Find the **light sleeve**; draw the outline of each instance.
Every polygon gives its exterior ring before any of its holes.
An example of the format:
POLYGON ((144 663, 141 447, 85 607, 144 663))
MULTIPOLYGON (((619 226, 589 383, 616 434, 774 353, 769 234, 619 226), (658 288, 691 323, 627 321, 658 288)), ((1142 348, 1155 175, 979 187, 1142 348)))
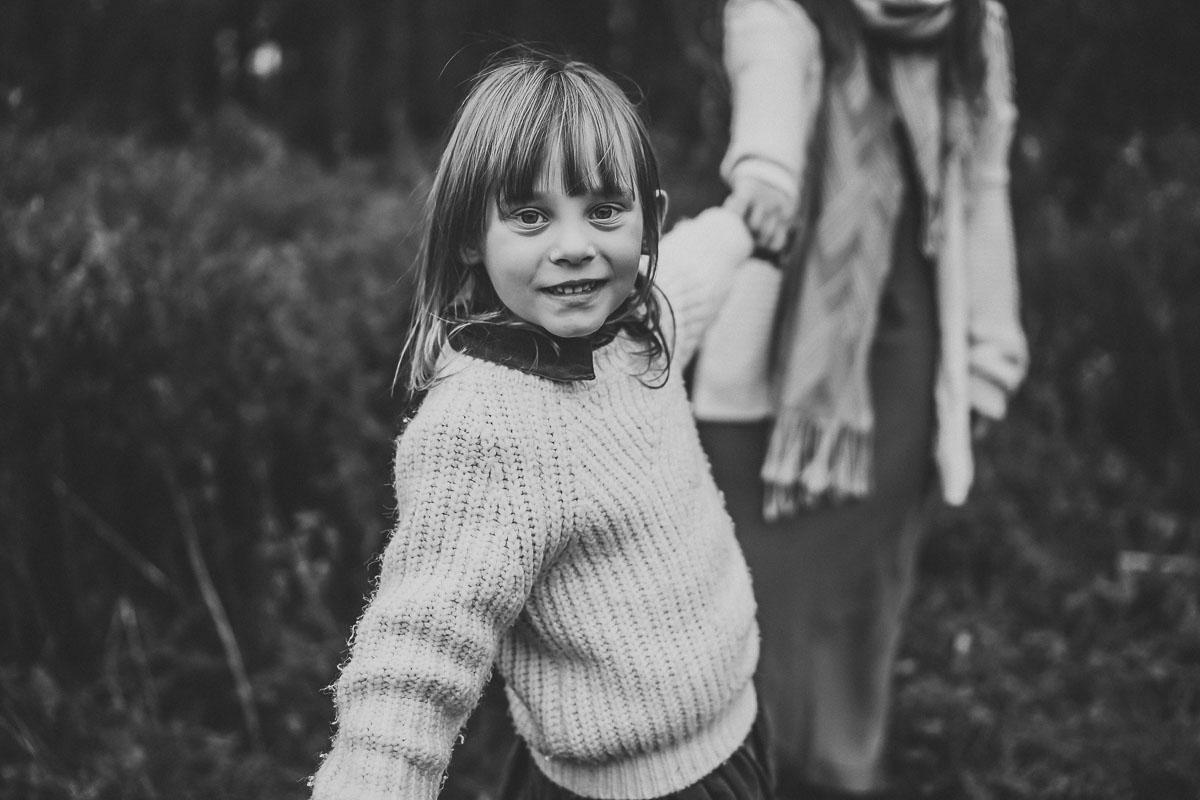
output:
POLYGON ((435 800, 456 737, 482 693, 502 636, 518 615, 547 556, 546 539, 529 502, 537 477, 529 474, 515 448, 495 439, 477 424, 463 424, 464 414, 422 410, 401 439, 396 454, 397 525, 384 551, 377 588, 354 630, 350 656, 334 686, 337 728, 333 743, 311 783, 315 800, 435 800))
POLYGON ((731 101, 730 143, 719 170, 729 186, 741 175, 752 176, 786 193, 794 200, 798 197, 808 141, 818 108, 822 77, 819 36, 811 20, 794 0, 727 0, 724 9, 724 66, 730 83, 731 101))
POLYGON ((1005 415, 1008 399, 1024 376, 1028 362, 1027 343, 1019 320, 1019 291, 1009 185, 1008 161, 1017 114, 1013 99, 1009 33, 1003 8, 993 0, 988 3, 983 42, 988 70, 985 87, 986 104, 967 162, 966 240, 969 289, 968 335, 971 407, 976 411, 993 419, 1005 415))
POLYGON ((749 231, 739 216, 723 207, 716 207, 705 210, 695 218, 681 220, 664 235, 660 244, 656 284, 666 300, 662 310, 663 322, 670 335, 672 362, 680 373, 696 353, 703 335, 730 292, 736 271, 749 259, 753 249, 753 241, 749 231))

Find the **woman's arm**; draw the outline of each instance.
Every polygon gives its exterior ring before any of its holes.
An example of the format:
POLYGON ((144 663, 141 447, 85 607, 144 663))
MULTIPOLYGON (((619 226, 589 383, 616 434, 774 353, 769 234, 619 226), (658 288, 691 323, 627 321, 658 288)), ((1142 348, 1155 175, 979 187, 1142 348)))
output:
POLYGON ((794 224, 807 147, 819 100, 822 78, 819 37, 815 27, 794 0, 728 0, 724 10, 724 62, 731 89, 731 117, 730 144, 719 169, 732 191, 725 205, 745 219, 761 248, 779 252, 784 246, 794 224))
POLYGON ((1009 187, 1008 160, 1017 114, 1013 100, 1009 34, 1003 8, 993 0, 988 5, 983 41, 988 70, 985 88, 986 104, 967 163, 966 253, 969 287, 968 352, 972 409, 983 416, 998 419, 1005 414, 1008 398, 1023 378, 1028 364, 1027 343, 1019 320, 1019 292, 1009 187))

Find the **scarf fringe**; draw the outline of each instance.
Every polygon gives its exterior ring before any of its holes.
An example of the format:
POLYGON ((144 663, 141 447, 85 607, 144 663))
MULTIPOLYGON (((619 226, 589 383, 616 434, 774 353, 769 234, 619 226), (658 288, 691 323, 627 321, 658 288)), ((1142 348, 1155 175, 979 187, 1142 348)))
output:
POLYGON ((780 422, 776 422, 776 434, 772 438, 762 476, 765 488, 763 514, 767 522, 793 516, 801 509, 812 507, 825 502, 836 502, 864 497, 870 493, 873 482, 873 437, 870 431, 853 430, 845 425, 807 419, 784 422, 785 430, 779 430, 780 422), (784 465, 771 470, 777 474, 769 474, 768 465, 784 465))

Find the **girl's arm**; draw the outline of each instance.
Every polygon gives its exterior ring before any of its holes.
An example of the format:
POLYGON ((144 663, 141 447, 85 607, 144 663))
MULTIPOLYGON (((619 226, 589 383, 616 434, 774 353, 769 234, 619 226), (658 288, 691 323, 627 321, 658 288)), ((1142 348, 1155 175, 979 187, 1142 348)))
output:
POLYGON ((972 410, 996 420, 1005 414, 1008 399, 1025 374, 1028 362, 1027 343, 1020 323, 1017 273, 1009 188, 1008 160, 1017 114, 1013 100, 1009 34, 1003 8, 993 0, 988 3, 984 43, 988 69, 986 84, 986 110, 979 126, 967 168, 967 199, 966 238, 969 290, 969 347, 970 391, 972 410))
POLYGON ((522 470, 520 454, 476 425, 465 424, 470 408, 448 409, 460 397, 437 403, 430 397, 399 443, 396 459, 396 486, 400 519, 384 552, 377 590, 356 626, 349 659, 334 686, 338 728, 331 749, 313 779, 313 798, 348 800, 432 800, 437 796, 454 740, 482 692, 501 637, 519 613, 548 551, 518 493, 508 491, 509 477, 522 470))
POLYGON ((663 324, 670 334, 672 361, 680 373, 695 353, 706 329, 729 293, 737 268, 746 262, 753 250, 753 241, 747 228, 738 215, 727 209, 718 207, 705 210, 695 218, 682 220, 663 236, 660 244, 656 285, 666 298, 663 310, 663 324))

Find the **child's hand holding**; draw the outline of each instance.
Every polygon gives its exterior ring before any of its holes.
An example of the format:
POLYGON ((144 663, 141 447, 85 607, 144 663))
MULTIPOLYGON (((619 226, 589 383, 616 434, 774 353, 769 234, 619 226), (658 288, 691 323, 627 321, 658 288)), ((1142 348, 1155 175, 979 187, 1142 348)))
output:
POLYGON ((745 222, 753 235, 758 249, 777 254, 784 250, 794 229, 797 202, 794 196, 756 177, 744 175, 734 179, 731 193, 724 202, 724 207, 739 215, 745 222))

